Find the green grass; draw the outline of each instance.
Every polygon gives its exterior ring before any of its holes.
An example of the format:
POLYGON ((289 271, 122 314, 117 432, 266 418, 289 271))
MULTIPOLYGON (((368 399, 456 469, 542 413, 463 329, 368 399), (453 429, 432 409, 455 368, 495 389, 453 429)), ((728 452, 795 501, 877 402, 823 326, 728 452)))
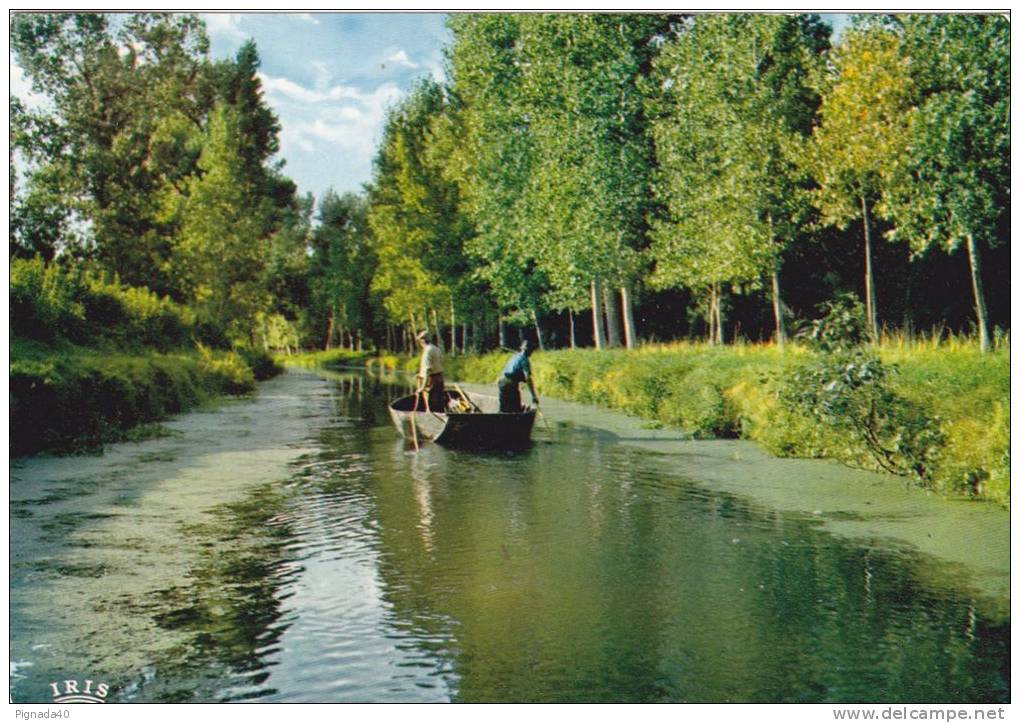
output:
POLYGON ((256 377, 250 364, 261 365, 260 376, 271 372, 264 362, 257 364, 262 355, 246 352, 248 359, 238 353, 211 350, 200 346, 196 351, 118 353, 114 350, 82 347, 66 343, 48 344, 38 341, 15 338, 11 341, 10 396, 11 455, 20 456, 46 451, 67 452, 98 449, 106 442, 143 437, 154 432, 153 423, 222 395, 248 394, 254 390, 256 377))
MULTIPOLYGON (((784 354, 772 345, 739 345, 716 347, 695 343, 678 343, 626 351, 569 350, 534 353, 532 360, 539 394, 622 410, 658 425, 680 429, 694 437, 739 437, 754 440, 778 456, 827 457, 856 465, 866 464, 838 434, 782 405, 776 393, 781 383, 797 367, 813 360, 813 353, 799 346, 788 346, 784 354)), ((1009 505, 1009 340, 990 353, 981 354, 975 343, 957 339, 949 343, 922 342, 909 344, 901 340, 886 341, 878 351, 884 363, 895 366, 891 386, 897 394, 920 405, 928 415, 936 418, 946 438, 926 484, 946 495, 966 494, 1009 505)), ((473 357, 448 357, 445 361, 449 378, 491 384, 510 355, 499 353, 473 357)))

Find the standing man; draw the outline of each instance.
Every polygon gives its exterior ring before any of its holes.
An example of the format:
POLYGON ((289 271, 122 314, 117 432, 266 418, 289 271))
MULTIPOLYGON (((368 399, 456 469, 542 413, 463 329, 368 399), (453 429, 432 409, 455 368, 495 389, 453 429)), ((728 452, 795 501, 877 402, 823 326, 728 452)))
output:
POLYGON ((425 329, 419 333, 416 338, 422 350, 420 368, 417 378, 416 395, 427 390, 427 407, 429 411, 442 413, 446 411, 446 401, 445 386, 443 374, 443 354, 437 346, 431 343, 431 334, 425 329))
POLYGON ((528 342, 526 340, 521 343, 520 351, 511 358, 506 365, 498 381, 500 413, 520 413, 522 405, 519 383, 523 381, 527 383, 530 391, 533 404, 537 407, 539 402, 534 386, 529 359, 531 352, 528 342))

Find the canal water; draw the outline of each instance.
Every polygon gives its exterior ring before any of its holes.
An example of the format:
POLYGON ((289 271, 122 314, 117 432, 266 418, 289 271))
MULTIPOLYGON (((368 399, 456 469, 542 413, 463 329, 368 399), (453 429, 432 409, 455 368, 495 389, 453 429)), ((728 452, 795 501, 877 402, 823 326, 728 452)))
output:
MULTIPOLYGON (((425 445, 417 452, 397 436, 386 415, 386 401, 404 390, 400 382, 351 373, 326 375, 295 371, 261 385, 257 397, 182 416, 168 424, 168 437, 113 446, 101 457, 38 458, 11 463, 11 700, 48 703, 54 681, 105 682, 109 701, 463 702, 1002 702, 1010 700, 1008 599, 973 580, 967 567, 888 540, 837 534, 814 512, 781 509, 713 482, 710 457, 699 463, 625 444, 559 418, 536 428, 532 447, 515 453, 472 453, 425 445)), ((745 464, 744 475, 760 475, 768 467, 791 461, 756 459, 745 464)), ((726 476, 743 474, 731 461, 726 476)))

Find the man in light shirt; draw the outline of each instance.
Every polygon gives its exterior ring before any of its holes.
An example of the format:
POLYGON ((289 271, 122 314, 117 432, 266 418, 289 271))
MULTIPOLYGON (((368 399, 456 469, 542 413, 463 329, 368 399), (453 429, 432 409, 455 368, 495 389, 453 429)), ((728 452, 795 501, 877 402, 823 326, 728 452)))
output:
POLYGON ((431 334, 426 330, 420 332, 416 337, 422 352, 419 372, 417 376, 417 382, 416 395, 427 391, 427 408, 430 412, 446 412, 446 397, 443 373, 443 354, 437 346, 431 343, 431 334))

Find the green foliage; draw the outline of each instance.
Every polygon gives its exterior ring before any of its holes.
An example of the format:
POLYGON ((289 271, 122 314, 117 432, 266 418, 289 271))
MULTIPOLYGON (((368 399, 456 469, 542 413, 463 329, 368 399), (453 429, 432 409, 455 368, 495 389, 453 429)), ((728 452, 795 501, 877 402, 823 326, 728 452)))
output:
POLYGON ((10 314, 11 330, 14 335, 43 340, 51 340, 62 337, 72 339, 81 338, 83 330, 85 311, 80 299, 81 285, 78 279, 72 276, 55 264, 46 264, 40 256, 31 260, 13 259, 10 268, 10 314))
POLYGON ((162 294, 174 289, 162 265, 168 254, 168 231, 161 221, 156 192, 164 182, 173 182, 188 154, 150 154, 150 143, 162 117, 181 116, 196 119, 204 116, 202 87, 208 42, 202 22, 194 15, 140 12, 114 24, 109 15, 94 13, 25 13, 12 16, 12 50, 35 90, 51 100, 48 105, 28 113, 18 145, 33 163, 27 184, 29 194, 19 213, 18 244, 30 248, 40 247, 41 218, 76 216, 90 225, 87 238, 75 238, 70 224, 57 226, 64 232, 47 244, 59 247, 84 242, 104 267, 131 285, 147 284, 162 294))
POLYGON ((228 394, 246 394, 255 390, 255 377, 252 369, 246 364, 243 355, 235 351, 227 352, 217 352, 201 344, 197 344, 199 359, 199 366, 203 373, 208 376, 219 389, 228 394))
POLYGON ((890 236, 907 240, 916 255, 938 246, 951 253, 967 243, 977 321, 984 351, 990 347, 991 335, 982 282, 981 257, 983 248, 993 248, 1008 238, 1010 166, 1010 81, 1009 24, 1006 18, 993 15, 921 15, 901 17, 904 40, 900 50, 911 69, 911 78, 921 92, 905 163, 899 165, 887 202, 889 214, 897 223, 890 236))
POLYGON ((114 281, 108 281, 98 274, 89 274, 67 268, 55 263, 46 264, 39 256, 32 260, 14 259, 11 263, 11 329, 15 336, 51 342, 64 340, 92 345, 106 343, 135 348, 145 347, 166 350, 189 344, 196 331, 194 313, 165 297, 161 298, 146 288, 127 287, 114 281))
POLYGON ((855 294, 844 292, 834 298, 819 305, 820 317, 812 323, 809 341, 815 349, 824 353, 829 353, 859 348, 867 342, 867 325, 864 309, 855 294))
POLYGON ((984 245, 993 246, 1001 242, 1000 229, 1009 207, 1010 91, 1009 21, 1000 15, 920 14, 896 17, 904 40, 899 51, 910 68, 911 80, 921 96, 912 130, 908 161, 900 169, 890 207, 897 224, 894 235, 908 240, 916 254, 935 244, 953 252, 971 234, 984 245))
POLYGON ((822 78, 819 83, 822 94, 821 123, 813 135, 812 169, 819 186, 814 197, 825 221, 843 228, 851 221, 860 217, 862 197, 870 203, 887 190, 900 165, 904 163, 914 115, 913 106, 915 87, 909 74, 908 64, 901 54, 901 38, 891 30, 876 28, 849 28, 840 44, 834 49, 831 60, 831 74, 822 78))
MULTIPOLYGON (((944 493, 974 495, 1009 505, 1009 349, 983 356, 974 342, 952 349, 919 346, 879 348, 881 359, 865 356, 861 348, 822 353, 794 346, 781 353, 774 347, 712 347, 687 343, 663 347, 645 347, 637 352, 576 350, 537 353, 531 358, 540 395, 602 405, 642 417, 656 424, 679 428, 692 437, 737 436, 756 441, 779 456, 822 457, 911 476, 944 493)), ((505 352, 447 360, 449 378, 491 384, 508 358, 505 352)))
POLYGON ((221 394, 248 393, 253 387, 251 372, 236 355, 205 350, 201 355, 151 353, 134 356, 97 351, 66 345, 57 348, 16 339, 13 345, 10 375, 10 400, 11 454, 17 456, 47 451, 71 451, 96 448, 106 442, 123 438, 127 430, 142 424, 148 424, 185 410, 221 394))
POLYGON ((794 372, 780 393, 781 401, 837 434, 843 444, 833 456, 862 462, 869 461, 884 470, 896 474, 910 474, 928 484, 945 439, 938 418, 929 417, 923 408, 896 394, 890 387, 889 378, 895 368, 888 368, 871 352, 860 348, 827 354, 820 360, 794 372))
POLYGON ((234 351, 251 371, 255 381, 262 381, 281 374, 284 370, 283 366, 277 363, 274 357, 266 351, 245 346, 235 347, 234 351))
POLYGON ((382 295, 390 320, 401 322, 430 309, 444 314, 462 288, 468 286, 467 263, 462 246, 471 229, 459 208, 459 190, 456 184, 444 177, 437 158, 428 152, 436 119, 446 112, 447 102, 441 87, 433 81, 420 81, 406 99, 389 114, 383 140, 376 162, 376 181, 371 192, 368 222, 372 229, 378 261, 378 272, 372 280, 372 289, 382 295))
POLYGON ((238 114, 229 107, 220 107, 213 115, 198 166, 203 174, 192 178, 181 208, 181 234, 172 263, 175 272, 202 315, 217 325, 229 329, 234 339, 249 339, 257 313, 267 309, 270 299, 262 281, 266 263, 266 239, 270 230, 271 210, 269 200, 259 195, 252 179, 243 174, 243 147, 238 114))
POLYGON ((321 200, 318 218, 319 224, 312 235, 309 282, 314 344, 329 348, 342 330, 365 330, 373 326, 375 314, 378 310, 371 291, 373 283, 379 286, 387 273, 379 269, 376 246, 369 220, 369 205, 367 199, 349 193, 342 196, 328 190, 321 200))
POLYGON ((23 13, 12 18, 12 51, 34 89, 49 101, 31 110, 17 102, 14 107, 12 164, 25 161, 20 180, 12 169, 12 252, 23 256, 37 251, 47 258, 85 258, 129 286, 143 287, 198 307, 205 319, 241 338, 250 337, 253 314, 268 307, 267 242, 293 205, 294 186, 269 161, 278 148, 279 123, 261 95, 256 46, 247 42, 233 60, 211 62, 204 24, 197 16, 171 13, 136 13, 117 17, 100 13, 23 13))
POLYGON ((820 354, 817 359, 792 371, 779 390, 779 400, 792 410, 835 432, 842 445, 835 456, 863 461, 867 459, 882 469, 895 474, 911 474, 928 484, 944 441, 939 419, 928 415, 923 407, 897 394, 891 386, 890 379, 896 372, 896 366, 886 366, 873 349, 866 346, 864 312, 855 297, 845 296, 823 305, 824 316, 815 324, 812 339, 820 354))
POLYGON ((806 177, 799 165, 802 145, 811 129, 819 101, 807 83, 829 43, 816 16, 704 15, 691 20, 685 30, 671 39, 655 59, 655 82, 646 92, 658 165, 653 189, 663 205, 652 224, 651 255, 655 263, 654 282, 661 288, 687 287, 701 289, 720 284, 754 287, 779 265, 783 249, 795 239, 806 210, 806 177))

